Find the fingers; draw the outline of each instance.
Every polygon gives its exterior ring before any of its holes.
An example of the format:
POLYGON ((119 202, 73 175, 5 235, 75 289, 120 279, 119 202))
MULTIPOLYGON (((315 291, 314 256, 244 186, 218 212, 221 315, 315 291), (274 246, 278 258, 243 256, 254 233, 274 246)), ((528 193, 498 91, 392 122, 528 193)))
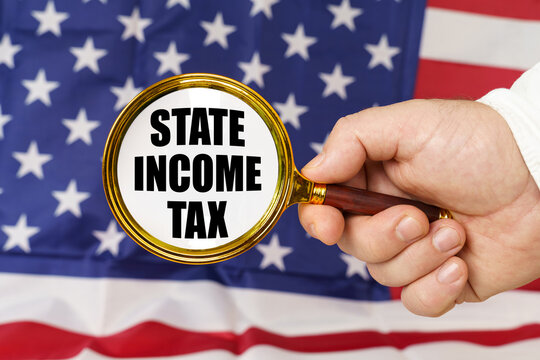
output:
POLYGON ((451 257, 439 267, 423 277, 403 288, 401 295, 402 302, 408 310, 416 314, 426 316, 439 316, 451 310, 459 300, 467 283, 468 274, 468 270, 464 261, 457 257, 451 257))
POLYGON ((429 273, 441 265, 449 258, 459 252, 463 246, 465 241, 465 235, 460 226, 455 226, 455 222, 448 220, 441 220, 432 224, 430 231, 426 236, 416 241, 387 261, 371 264, 369 264, 369 270, 372 277, 382 284, 389 286, 404 286, 420 278, 429 273))
POLYGON ((464 290, 468 275, 465 263, 455 256, 465 244, 466 235, 462 226, 454 220, 442 219, 429 224, 424 214, 414 207, 406 206, 395 206, 371 217, 351 217, 346 221, 342 236, 337 244, 345 251, 366 262, 371 276, 379 283, 389 286, 405 286, 402 295, 402 301, 411 312, 426 316, 439 316, 450 310, 458 301, 464 290))
POLYGON ((303 205, 299 207, 300 222, 312 236, 320 239, 327 244, 337 243, 342 250, 366 262, 371 275, 379 283, 389 286, 404 286, 402 301, 411 312, 426 316, 439 316, 451 309, 463 294, 468 275, 467 268, 463 260, 455 256, 465 244, 466 235, 462 226, 454 220, 442 219, 429 224, 425 215, 415 207, 404 205, 395 206, 370 217, 366 216, 350 216, 345 220, 339 211, 330 207, 315 205, 303 205))
POLYGON ((392 258, 415 241, 425 236, 429 230, 429 223, 424 213, 415 207, 407 205, 400 205, 392 207, 372 216, 352 216, 348 217, 343 234, 338 244, 343 251, 350 254, 367 263, 375 263, 384 262, 392 258))
POLYGON ((323 151, 302 169, 302 173, 312 180, 325 183, 340 183, 348 180, 358 173, 367 158, 379 161, 408 157, 422 145, 424 139, 419 135, 412 136, 412 127, 424 126, 422 134, 429 134, 429 129, 421 124, 427 108, 431 108, 431 102, 415 100, 378 108, 372 108, 342 118, 337 122, 325 143, 323 151), (413 116, 415 121, 409 121, 413 116))

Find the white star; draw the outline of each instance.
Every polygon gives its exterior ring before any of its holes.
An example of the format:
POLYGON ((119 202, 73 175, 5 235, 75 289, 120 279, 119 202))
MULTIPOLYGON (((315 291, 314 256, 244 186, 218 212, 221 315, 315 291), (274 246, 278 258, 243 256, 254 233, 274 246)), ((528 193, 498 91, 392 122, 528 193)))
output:
POLYGON ((400 53, 400 47, 393 47, 389 46, 387 35, 383 34, 380 39, 378 44, 366 44, 365 49, 371 54, 371 59, 368 65, 368 69, 372 69, 378 65, 382 65, 388 70, 393 70, 393 66, 392 57, 400 53))
POLYGON ((222 48, 227 49, 228 45, 227 36, 233 32, 236 31, 236 27, 232 25, 228 25, 224 24, 223 16, 221 12, 218 12, 213 22, 202 21, 201 26, 206 30, 207 34, 204 41, 204 45, 207 46, 215 42, 216 42, 222 46, 222 48))
POLYGON ((124 31, 121 37, 123 41, 124 40, 134 37, 140 42, 145 42, 144 32, 145 28, 149 26, 152 22, 152 19, 148 18, 141 18, 139 8, 135 7, 132 12, 130 16, 120 15, 117 18, 125 27, 124 31))
POLYGON ((85 108, 81 108, 78 114, 76 119, 63 119, 62 122, 70 131, 70 132, 66 140, 66 144, 71 144, 80 139, 81 140, 88 145, 91 145, 92 141, 91 136, 91 131, 98 127, 100 123, 99 121, 88 120, 85 108))
POLYGON ((51 105, 50 95, 49 93, 59 87, 59 82, 55 81, 47 81, 46 74, 44 69, 40 69, 37 74, 35 80, 22 80, 23 85, 29 92, 25 100, 25 104, 28 105, 38 100, 47 106, 51 105))
POLYGON ((73 178, 69 183, 65 191, 52 191, 52 195, 59 203, 55 211, 54 215, 58 216, 62 214, 67 211, 69 211, 77 217, 81 217, 81 213, 80 204, 82 202, 90 197, 90 193, 86 192, 77 192, 77 183, 73 178))
POLYGON ((184 7, 185 9, 189 9, 190 8, 190 4, 189 0, 168 0, 166 6, 167 8, 171 8, 176 5, 180 5, 184 7))
POLYGON ((363 10, 360 8, 355 8, 351 7, 350 0, 342 0, 342 2, 339 6, 331 4, 327 7, 329 11, 333 14, 334 18, 331 25, 331 29, 335 29, 341 25, 345 25, 350 31, 354 31, 355 29, 354 19, 363 13, 363 10))
MULTIPOLYGON (((104 4, 107 3, 107 0, 99 0, 100 2, 104 4)), ((82 0, 84 4, 85 3, 87 3, 91 0, 82 0)))
POLYGON ((1 104, 0 106, 0 139, 3 139, 4 137, 3 126, 7 123, 12 120, 12 116, 11 115, 3 114, 2 111, 1 104))
POLYGON ((264 74, 270 71, 271 67, 267 65, 261 63, 260 57, 258 52, 255 52, 252 57, 251 62, 239 62, 238 65, 244 72, 245 74, 242 82, 247 85, 253 80, 260 88, 264 88, 264 82, 263 78, 264 74))
POLYGON ((317 153, 318 154, 322 152, 324 145, 329 135, 329 133, 327 133, 325 139, 322 143, 315 142, 311 142, 310 145, 311 149, 317 153))
POLYGON ((299 24, 294 34, 282 34, 282 38, 288 43, 288 47, 285 53, 286 58, 290 57, 296 54, 300 55, 305 61, 309 59, 308 47, 312 45, 317 42, 317 37, 310 37, 305 35, 304 28, 303 24, 299 24))
POLYGON ((16 45, 11 43, 11 39, 8 34, 4 34, 0 43, 0 64, 5 64, 9 68, 14 68, 14 55, 22 49, 22 45, 16 45))
POLYGON ((97 250, 96 249, 96 254, 99 255, 108 250, 114 257, 118 256, 120 242, 125 238, 125 233, 118 231, 115 221, 111 220, 106 230, 104 231, 95 230, 91 233, 101 242, 97 250))
POLYGON ((362 279, 367 280, 371 279, 365 262, 361 261, 354 257, 350 255, 346 254, 340 254, 340 258, 347 264, 346 276, 351 277, 357 273, 362 279))
POLYGON ((29 238, 38 233, 40 229, 39 227, 27 226, 27 218, 26 214, 21 214, 16 224, 13 226, 6 225, 2 226, 2 231, 9 237, 3 247, 3 250, 6 251, 13 249, 14 247, 18 247, 27 254, 31 251, 29 242, 29 238))
POLYGON ((29 146, 27 152, 13 152, 13 156, 16 160, 20 162, 20 166, 16 176, 20 178, 24 176, 29 173, 33 173, 39 180, 44 178, 42 166, 49 161, 52 160, 53 156, 49 154, 44 154, 39 153, 38 147, 36 141, 32 141, 29 146))
POLYGON ((271 265, 275 265, 279 270, 284 271, 285 269, 283 258, 292 252, 294 250, 290 247, 280 246, 279 240, 277 234, 274 234, 271 239, 269 244, 261 244, 257 245, 257 249, 263 254, 263 258, 260 265, 260 268, 263 269, 271 265))
POLYGON ((174 41, 171 41, 168 48, 166 52, 155 52, 154 56, 160 63, 159 69, 157 71, 157 75, 161 75, 167 73, 165 72, 170 71, 174 74, 181 74, 181 69, 180 65, 191 57, 187 54, 183 53, 178 53, 176 45, 174 41))
POLYGON ((279 0, 251 0, 252 4, 252 7, 250 12, 250 16, 253 17, 262 11, 268 19, 272 19, 272 12, 271 7, 279 2, 279 0))
POLYGON ((138 93, 142 91, 142 88, 134 88, 134 82, 132 77, 128 77, 124 86, 122 87, 111 87, 111 91, 117 96, 117 100, 113 110, 120 110, 132 100, 138 93))
POLYGON ((274 103, 274 107, 276 107, 280 115, 280 117, 283 123, 290 123, 296 130, 300 129, 300 124, 299 117, 303 114, 308 111, 308 107, 299 105, 296 104, 295 95, 292 93, 290 93, 285 103, 274 103))
POLYGON ((77 59, 73 69, 75 72, 79 71, 84 68, 87 67, 96 74, 100 72, 99 71, 98 60, 107 54, 107 50, 103 49, 96 49, 92 38, 88 37, 83 47, 71 47, 70 51, 77 59))
POLYGON ((64 21, 69 17, 68 13, 62 12, 56 12, 54 2, 52 0, 48 1, 48 2, 44 11, 32 11, 32 15, 35 19, 39 21, 39 26, 36 32, 38 36, 47 32, 51 32, 58 37, 61 35, 60 23, 64 21))
POLYGON ((341 99, 345 100, 347 98, 346 87, 355 81, 355 78, 351 76, 345 76, 342 72, 342 68, 340 64, 336 64, 332 73, 331 74, 325 73, 320 73, 319 76, 325 83, 326 85, 322 95, 324 98, 334 93, 338 95, 341 99))

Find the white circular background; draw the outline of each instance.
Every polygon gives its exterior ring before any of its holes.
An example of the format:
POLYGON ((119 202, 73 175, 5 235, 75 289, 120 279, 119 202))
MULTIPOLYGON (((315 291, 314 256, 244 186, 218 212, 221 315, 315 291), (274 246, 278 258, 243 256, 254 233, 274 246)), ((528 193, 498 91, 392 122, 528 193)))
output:
MULTIPOLYGON (((278 178, 278 162, 276 146, 269 130, 263 119, 247 104, 229 93, 207 88, 186 88, 171 93, 159 98, 145 108, 133 121, 125 135, 120 148, 117 169, 118 179, 121 196, 127 208, 138 224, 154 237, 170 245, 187 249, 210 249, 235 240, 252 228, 263 216, 271 202, 276 189, 278 178), (135 191, 134 177, 136 156, 166 155, 168 161, 174 154, 184 153, 191 161, 197 154, 208 154, 214 161, 214 178, 215 176, 215 154, 255 156, 261 157, 261 163, 256 165, 256 169, 260 170, 260 175, 255 181, 263 188, 259 191, 245 191, 245 178, 246 171, 244 167, 244 191, 218 192, 213 187, 209 192, 201 193, 194 190, 192 184, 187 191, 180 193, 171 191, 167 183, 167 191, 146 191, 146 171, 144 191, 135 191), (171 130, 171 141, 167 146, 157 147, 151 143, 150 135, 158 132, 150 125, 150 115, 157 109, 185 108, 186 107, 222 108, 244 111, 244 118, 239 121, 245 127, 239 138, 245 140, 245 147, 229 146, 229 116, 223 118, 223 145, 176 145, 176 118, 172 115, 169 121, 163 121, 171 130), (173 238, 172 233, 172 209, 167 208, 167 201, 202 201, 203 205, 206 228, 210 220, 207 201, 226 201, 225 221, 228 233, 227 237, 207 239, 195 239, 173 238)), ((186 116, 186 132, 189 144, 189 131, 191 123, 191 116, 186 116)), ((182 213, 182 233, 186 227, 187 208, 182 213)), ((213 117, 209 115, 209 123, 211 138, 213 143, 213 117)), ((190 172, 182 171, 180 176, 189 176, 190 172)), ((167 161, 167 180, 169 170, 167 161)))

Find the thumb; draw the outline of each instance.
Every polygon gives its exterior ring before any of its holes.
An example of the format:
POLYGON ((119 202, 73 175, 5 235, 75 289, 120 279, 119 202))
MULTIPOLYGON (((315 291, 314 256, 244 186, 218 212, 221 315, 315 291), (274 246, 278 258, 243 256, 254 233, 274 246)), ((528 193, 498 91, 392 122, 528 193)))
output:
POLYGON ((418 135, 408 136, 412 130, 405 127, 418 126, 416 121, 412 121, 411 117, 422 119, 417 112, 424 113, 422 101, 414 100, 388 106, 371 108, 345 117, 338 120, 324 145, 322 152, 306 165, 302 170, 303 174, 314 181, 326 183, 338 183, 347 181, 359 172, 367 158, 376 161, 381 161, 408 157, 418 146, 412 143, 412 139, 418 140, 418 135))

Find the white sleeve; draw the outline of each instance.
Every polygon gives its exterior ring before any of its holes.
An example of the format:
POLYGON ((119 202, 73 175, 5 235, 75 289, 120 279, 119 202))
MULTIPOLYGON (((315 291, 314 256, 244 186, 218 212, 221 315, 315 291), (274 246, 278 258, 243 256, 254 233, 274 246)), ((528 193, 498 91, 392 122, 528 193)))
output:
POLYGON ((479 101, 490 106, 503 116, 507 122, 512 132, 526 164, 530 172, 536 183, 540 187, 540 63, 539 63, 526 72, 514 83, 510 89, 495 89, 477 101, 479 101))

